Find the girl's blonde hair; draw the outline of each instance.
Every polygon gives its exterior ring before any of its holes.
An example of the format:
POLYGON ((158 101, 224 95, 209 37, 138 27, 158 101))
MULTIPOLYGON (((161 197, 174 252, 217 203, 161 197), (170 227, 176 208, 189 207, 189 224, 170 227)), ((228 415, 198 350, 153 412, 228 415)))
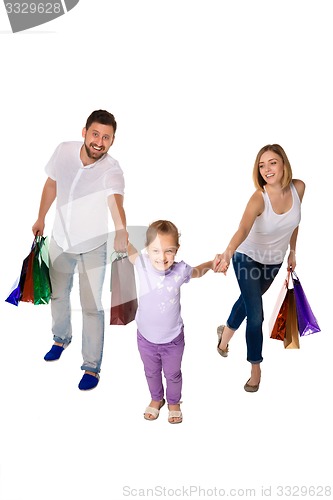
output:
POLYGON ((260 149, 256 157, 253 170, 253 180, 256 188, 263 191, 266 182, 260 173, 259 168, 259 164, 262 154, 268 151, 272 151, 276 154, 282 159, 284 167, 284 171, 282 181, 282 187, 283 189, 289 186, 292 180, 292 169, 290 163, 286 154, 283 148, 278 144, 269 144, 260 149))
POLYGON ((165 234, 172 235, 175 240, 175 247, 180 247, 179 240, 180 235, 176 226, 171 222, 167 220, 159 220, 150 224, 146 232, 146 240, 145 247, 149 246, 156 238, 157 234, 165 234))

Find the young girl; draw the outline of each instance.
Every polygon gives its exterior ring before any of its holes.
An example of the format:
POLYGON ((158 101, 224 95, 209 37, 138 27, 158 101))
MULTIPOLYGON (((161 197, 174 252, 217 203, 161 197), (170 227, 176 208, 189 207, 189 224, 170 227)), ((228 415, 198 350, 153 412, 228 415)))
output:
POLYGON ((152 400, 144 413, 144 418, 148 420, 156 420, 162 407, 165 403, 162 376, 162 369, 166 380, 166 398, 169 410, 168 419, 170 424, 182 423, 182 414, 180 410, 182 383, 181 362, 184 349, 184 327, 181 315, 180 296, 180 287, 194 277, 200 277, 213 267, 213 261, 209 261, 193 268, 184 262, 175 262, 175 258, 180 245, 178 229, 171 221, 159 220, 149 225, 146 234, 146 252, 141 254, 130 244, 128 248, 129 259, 135 266, 140 285, 139 304, 136 316, 137 328, 137 342, 152 400))

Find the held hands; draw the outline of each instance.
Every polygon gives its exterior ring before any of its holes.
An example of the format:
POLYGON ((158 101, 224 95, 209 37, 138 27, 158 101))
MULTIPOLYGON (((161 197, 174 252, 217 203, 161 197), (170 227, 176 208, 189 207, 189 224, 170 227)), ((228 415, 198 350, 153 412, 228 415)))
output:
POLYGON ((222 272, 225 276, 226 274, 230 264, 230 257, 225 253, 221 254, 217 254, 213 262, 213 272, 222 272))

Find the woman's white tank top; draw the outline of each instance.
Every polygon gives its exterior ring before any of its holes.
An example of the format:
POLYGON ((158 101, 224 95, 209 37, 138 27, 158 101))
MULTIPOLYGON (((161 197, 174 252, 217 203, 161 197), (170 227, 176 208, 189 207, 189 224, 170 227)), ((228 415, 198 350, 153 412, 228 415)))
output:
POLYGON ((292 206, 286 213, 280 214, 275 213, 266 190, 262 193, 264 201, 264 211, 255 221, 246 239, 239 246, 236 251, 247 255, 256 261, 265 264, 278 264, 283 262, 294 229, 299 225, 301 218, 301 203, 296 188, 292 182, 290 186, 293 200, 292 206))

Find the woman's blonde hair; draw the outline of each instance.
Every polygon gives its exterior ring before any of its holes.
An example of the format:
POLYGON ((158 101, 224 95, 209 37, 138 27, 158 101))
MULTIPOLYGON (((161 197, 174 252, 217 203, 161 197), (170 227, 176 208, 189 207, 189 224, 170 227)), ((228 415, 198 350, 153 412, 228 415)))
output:
POLYGON ((180 235, 176 226, 171 222, 167 220, 159 220, 150 224, 146 232, 146 240, 145 247, 149 246, 156 238, 157 234, 165 234, 172 235, 175 240, 175 247, 180 247, 179 240, 180 235))
POLYGON ((292 180, 292 171, 290 163, 286 154, 283 148, 278 144, 270 144, 261 148, 256 157, 253 170, 253 180, 256 188, 263 191, 266 182, 260 173, 259 164, 262 154, 268 151, 272 151, 276 154, 282 159, 284 167, 284 171, 282 181, 282 187, 283 189, 289 186, 292 180))

